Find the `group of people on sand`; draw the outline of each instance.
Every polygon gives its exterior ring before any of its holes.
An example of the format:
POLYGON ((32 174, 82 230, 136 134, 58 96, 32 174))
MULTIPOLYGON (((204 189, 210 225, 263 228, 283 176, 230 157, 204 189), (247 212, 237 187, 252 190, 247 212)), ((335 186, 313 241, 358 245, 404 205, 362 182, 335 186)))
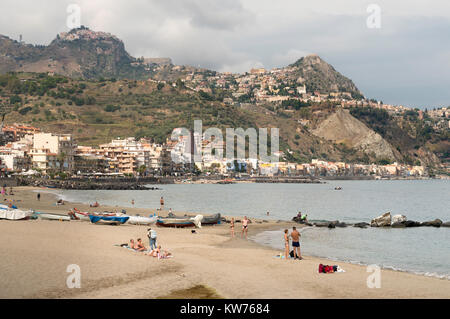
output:
POLYGON ((135 241, 134 239, 130 239, 129 243, 126 246, 136 251, 137 252, 141 252, 149 256, 156 257, 159 259, 163 258, 167 258, 173 255, 169 252, 161 249, 161 245, 156 245, 157 235, 156 231, 152 228, 148 228, 147 234, 149 241, 149 249, 146 248, 142 242, 142 238, 139 238, 135 241))
MULTIPOLYGON (((1 194, 4 196, 8 196, 8 194, 5 186, 3 186, 1 190, 1 194)), ((13 189, 11 186, 10 189, 9 195, 12 196, 14 195, 13 190, 13 189)))
POLYGON ((290 248, 290 239, 292 239, 293 257, 295 259, 300 259, 298 260, 304 259, 301 257, 300 246, 300 239, 301 235, 298 231, 295 226, 294 226, 292 231, 290 235, 288 229, 285 229, 284 233, 285 247, 285 259, 287 260, 290 254, 289 250, 290 248))
MULTIPOLYGON (((245 237, 247 240, 248 236, 248 225, 249 221, 246 215, 241 222, 242 224, 241 238, 243 238, 245 234, 245 237)), ((230 222, 231 237, 234 238, 235 236, 235 229, 234 231, 235 225, 235 220, 233 217, 230 222)))
POLYGON ((163 258, 167 258, 172 255, 170 252, 161 249, 161 245, 156 246, 152 249, 151 250, 146 248, 142 242, 141 238, 139 238, 135 241, 134 239, 130 239, 130 241, 128 245, 128 249, 129 247, 137 252, 141 252, 145 255, 151 256, 152 257, 156 257, 159 259, 163 258))

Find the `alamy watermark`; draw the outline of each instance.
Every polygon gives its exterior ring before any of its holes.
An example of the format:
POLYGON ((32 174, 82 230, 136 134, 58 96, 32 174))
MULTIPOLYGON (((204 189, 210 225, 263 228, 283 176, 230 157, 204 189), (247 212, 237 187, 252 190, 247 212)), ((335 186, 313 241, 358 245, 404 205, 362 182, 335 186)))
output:
POLYGON ((75 264, 71 264, 67 266, 66 271, 66 272, 70 273, 66 280, 66 284, 69 289, 77 288, 81 288, 81 270, 79 265, 75 264))
POLYGON ((367 8, 367 13, 371 14, 367 18, 366 22, 367 28, 372 29, 380 29, 381 27, 381 7, 377 4, 370 4, 367 8))
POLYGON ((69 4, 67 7, 66 12, 69 14, 66 21, 66 25, 69 30, 79 28, 81 25, 81 7, 77 4, 69 4))
POLYGON ((368 276, 366 281, 367 285, 367 287, 371 289, 376 288, 381 288, 381 270, 379 266, 377 265, 371 265, 367 266, 367 272, 373 273, 372 274, 368 276))
POLYGON ((193 133, 185 128, 178 128, 173 130, 171 137, 172 141, 177 141, 177 143, 171 152, 172 161, 176 163, 185 163, 200 162, 206 159, 220 161, 224 160, 247 159, 258 159, 263 162, 270 163, 275 163, 279 161, 279 128, 270 128, 270 145, 268 141, 269 128, 248 128, 245 130, 241 128, 226 128, 226 144, 224 143, 223 132, 219 128, 211 127, 203 132, 202 120, 195 120, 193 133))

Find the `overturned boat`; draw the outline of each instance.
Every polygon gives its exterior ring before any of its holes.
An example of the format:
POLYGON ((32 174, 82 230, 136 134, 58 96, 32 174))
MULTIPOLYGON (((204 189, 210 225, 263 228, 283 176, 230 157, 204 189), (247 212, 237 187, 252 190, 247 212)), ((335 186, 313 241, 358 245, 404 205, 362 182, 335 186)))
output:
POLYGON ((143 216, 139 216, 123 215, 118 216, 121 217, 129 217, 128 222, 128 224, 139 225, 149 225, 153 224, 157 221, 159 217, 157 216, 156 215, 147 217, 143 216))
POLYGON ((18 209, 0 209, 0 219, 13 220, 26 220, 30 219, 34 212, 30 210, 29 211, 25 211, 18 209))
POLYGON ((93 215, 89 215, 89 220, 90 218, 91 223, 98 224, 117 225, 123 224, 127 222, 129 218, 129 217, 108 216, 101 216, 93 215))
POLYGON ((40 219, 45 220, 50 220, 65 221, 69 221, 71 220, 70 216, 66 215, 55 214, 43 213, 36 213, 40 219))
POLYGON ((219 213, 214 215, 208 216, 203 216, 203 218, 201 221, 201 225, 214 225, 220 223, 221 219, 221 214, 219 213))
POLYGON ((163 218, 158 218, 156 222, 156 225, 162 227, 171 227, 180 228, 191 227, 195 227, 194 221, 189 218, 183 218, 185 219, 177 218, 167 218, 161 219, 163 218))

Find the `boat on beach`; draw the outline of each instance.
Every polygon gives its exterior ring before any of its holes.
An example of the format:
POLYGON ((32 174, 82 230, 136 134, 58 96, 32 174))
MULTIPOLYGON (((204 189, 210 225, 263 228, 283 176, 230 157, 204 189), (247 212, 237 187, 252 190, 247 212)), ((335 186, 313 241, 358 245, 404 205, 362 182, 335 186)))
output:
MULTIPOLYGON (((201 220, 200 219, 201 225, 212 225, 217 224, 220 222, 221 218, 221 214, 219 213, 214 215, 208 216, 203 216, 201 220)), ((180 219, 180 220, 184 219, 188 219, 194 222, 196 217, 187 216, 187 215, 180 217, 182 216, 177 216, 172 213, 169 213, 167 218, 164 218, 161 219, 165 220, 168 218, 171 219, 180 219)))
POLYGON ((43 220, 52 220, 65 221, 69 221, 71 220, 70 216, 66 215, 53 214, 45 213, 38 213, 39 218, 43 220))
POLYGON ((89 220, 90 218, 91 223, 98 224, 117 225, 123 224, 127 222, 129 218, 129 217, 108 216, 101 216, 93 215, 89 215, 89 220))
POLYGON ((86 221, 90 221, 89 215, 97 216, 105 216, 109 217, 116 216, 116 214, 114 213, 94 213, 82 212, 75 208, 69 212, 69 217, 70 215, 74 217, 73 219, 76 219, 86 221))
POLYGON ((0 204, 0 209, 4 210, 17 209, 17 206, 11 204, 11 206, 6 205, 2 204, 0 204))
POLYGON ((155 216, 146 217, 144 216, 138 216, 122 215, 118 216, 121 217, 129 217, 128 222, 128 224, 139 225, 149 225, 153 224, 157 221, 159 217, 155 215, 155 216))
POLYGON ((195 227, 194 221, 189 218, 183 218, 185 219, 177 218, 167 218, 161 219, 163 218, 158 218, 156 222, 156 225, 162 227, 171 227, 180 228, 191 227, 195 227))
POLYGON ((201 225, 214 225, 220 223, 221 218, 221 214, 219 213, 214 215, 208 216, 203 216, 203 218, 201 221, 201 225))
POLYGON ((25 211, 18 209, 8 209, 10 210, 5 209, 1 209, 0 212, 0 219, 13 220, 26 220, 30 219, 34 212, 30 210, 29 211, 25 211))

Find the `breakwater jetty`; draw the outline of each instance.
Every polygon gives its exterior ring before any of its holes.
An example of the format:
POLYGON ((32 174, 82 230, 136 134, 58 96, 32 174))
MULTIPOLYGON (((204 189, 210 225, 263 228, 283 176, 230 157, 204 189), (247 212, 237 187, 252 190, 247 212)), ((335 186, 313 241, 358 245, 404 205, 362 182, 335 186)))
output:
POLYGON ((161 188, 153 186, 148 186, 155 184, 173 184, 173 179, 149 177, 145 178, 80 178, 58 179, 34 178, 20 178, 19 176, 16 180, 16 186, 28 186, 79 190, 157 190, 161 188))

